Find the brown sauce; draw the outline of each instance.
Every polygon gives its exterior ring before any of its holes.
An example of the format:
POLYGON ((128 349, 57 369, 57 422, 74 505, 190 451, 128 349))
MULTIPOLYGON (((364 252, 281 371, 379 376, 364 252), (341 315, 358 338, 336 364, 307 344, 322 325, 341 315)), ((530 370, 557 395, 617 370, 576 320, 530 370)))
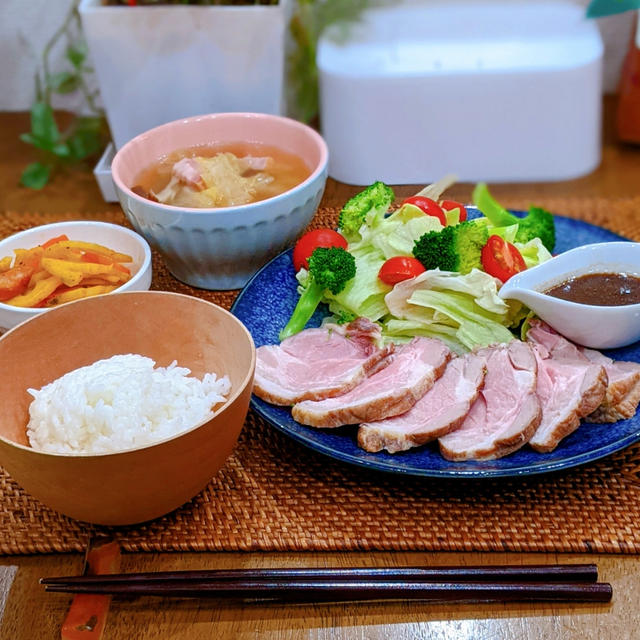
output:
POLYGON ((640 277, 623 273, 592 273, 571 278, 559 284, 544 291, 545 294, 569 301, 585 304, 601 306, 620 306, 640 303, 640 277))

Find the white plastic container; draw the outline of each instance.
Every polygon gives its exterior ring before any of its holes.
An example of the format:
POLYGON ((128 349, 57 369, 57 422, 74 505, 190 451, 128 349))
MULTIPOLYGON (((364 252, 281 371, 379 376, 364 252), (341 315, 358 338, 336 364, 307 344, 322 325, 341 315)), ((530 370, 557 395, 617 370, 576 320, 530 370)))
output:
POLYGON ((99 0, 81 0, 79 11, 115 147, 119 149, 129 140, 152 127, 185 117, 215 112, 244 111, 282 114, 284 110, 284 58, 287 0, 280 0, 279 5, 219 6, 102 6, 99 0))
POLYGON ((350 30, 347 41, 340 41, 335 31, 328 30, 319 42, 318 59, 322 132, 330 150, 330 176, 350 184, 368 184, 378 179, 393 184, 425 184, 452 172, 465 181, 552 181, 572 178, 592 171, 600 162, 601 97, 603 44, 596 25, 584 18, 584 8, 567 2, 452 2, 444 4, 404 5, 368 10, 361 22, 350 30))

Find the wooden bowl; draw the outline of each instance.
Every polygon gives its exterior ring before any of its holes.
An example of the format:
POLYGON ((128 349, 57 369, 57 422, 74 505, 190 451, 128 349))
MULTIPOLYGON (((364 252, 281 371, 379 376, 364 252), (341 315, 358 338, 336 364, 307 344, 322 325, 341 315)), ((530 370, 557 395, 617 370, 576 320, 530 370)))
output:
POLYGON ((2 389, 0 408, 0 463, 18 484, 47 506, 73 518, 97 524, 122 525, 146 521, 170 512, 199 493, 224 464, 236 443, 248 411, 255 365, 255 347, 250 334, 241 322, 226 310, 198 298, 166 292, 146 291, 111 294, 72 302, 26 321, 0 337, 0 385, 2 389), (135 353, 153 358, 158 366, 168 366, 174 359, 200 379, 207 371, 230 376, 231 389, 227 402, 208 420, 178 435, 148 446, 121 452, 97 455, 55 454, 38 451, 30 447, 26 435, 28 408, 33 398, 26 388, 39 388, 72 370, 118 354, 135 353))

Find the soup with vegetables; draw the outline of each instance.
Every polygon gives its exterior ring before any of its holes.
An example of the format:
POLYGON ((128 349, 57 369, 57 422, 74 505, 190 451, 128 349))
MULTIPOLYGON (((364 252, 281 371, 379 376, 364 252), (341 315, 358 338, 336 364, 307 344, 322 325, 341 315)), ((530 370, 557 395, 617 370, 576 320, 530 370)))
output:
POLYGON ((132 189, 138 195, 169 205, 198 208, 212 208, 242 205, 274 197, 300 184, 310 175, 311 171, 301 158, 272 146, 244 143, 198 146, 173 152, 139 174, 132 189))

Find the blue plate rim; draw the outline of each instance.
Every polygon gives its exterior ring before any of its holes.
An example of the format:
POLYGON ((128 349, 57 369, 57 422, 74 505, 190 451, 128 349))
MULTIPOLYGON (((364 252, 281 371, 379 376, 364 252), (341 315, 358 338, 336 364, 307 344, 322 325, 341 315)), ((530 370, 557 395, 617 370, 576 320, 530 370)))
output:
MULTIPOLYGON (((250 407, 269 424, 282 433, 310 449, 332 458, 367 470, 405 476, 456 479, 470 479, 479 480, 509 477, 522 477, 546 474, 571 468, 599 460, 624 449, 640 440, 640 427, 623 438, 598 448, 554 461, 543 462, 538 465, 529 464, 519 467, 484 469, 450 469, 440 470, 431 468, 413 467, 405 468, 394 466, 392 462, 367 460, 335 449, 329 446, 308 438, 303 434, 292 430, 274 420, 262 406, 269 406, 266 402, 251 394, 250 407)), ((236 297, 230 309, 234 315, 244 296, 250 289, 254 281, 260 278, 264 271, 268 270, 272 264, 286 254, 292 252, 291 247, 275 256, 253 274, 236 297)), ((592 228, 599 231, 603 230, 623 241, 632 240, 603 227, 578 219, 554 214, 555 219, 565 220, 572 224, 578 223, 582 226, 592 228)), ((519 210, 511 210, 518 215, 527 213, 519 210)), ((470 206, 466 209, 476 212, 474 207, 470 206)))

